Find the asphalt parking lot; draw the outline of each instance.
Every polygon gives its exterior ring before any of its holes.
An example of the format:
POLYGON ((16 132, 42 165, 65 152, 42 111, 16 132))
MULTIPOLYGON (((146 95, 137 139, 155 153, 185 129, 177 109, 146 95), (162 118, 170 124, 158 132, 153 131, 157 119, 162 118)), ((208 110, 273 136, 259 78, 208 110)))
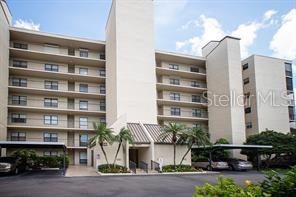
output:
POLYGON ((193 195, 195 185, 201 185, 207 182, 210 183, 215 183, 219 175, 222 175, 226 177, 232 177, 239 184, 244 185, 245 180, 248 179, 254 182, 263 181, 264 175, 255 171, 243 172, 237 172, 225 171, 218 174, 204 175, 180 175, 158 176, 133 176, 99 177, 81 177, 67 178, 63 177, 62 173, 58 171, 44 171, 42 172, 28 172, 15 176, 0 176, 0 196, 7 197, 24 196, 36 197, 45 197, 61 196, 65 197, 86 196, 104 196, 109 197, 124 196, 129 197, 138 196, 166 196, 175 197, 180 196, 184 197, 193 195))

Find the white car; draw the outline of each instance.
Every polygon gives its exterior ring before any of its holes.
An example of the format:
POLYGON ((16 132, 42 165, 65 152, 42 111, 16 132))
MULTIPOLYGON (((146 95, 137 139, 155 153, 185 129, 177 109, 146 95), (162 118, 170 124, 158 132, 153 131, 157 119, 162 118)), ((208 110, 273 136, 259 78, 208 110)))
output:
POLYGON ((227 162, 222 161, 217 159, 212 159, 211 166, 210 165, 210 160, 206 158, 204 159, 198 159, 198 161, 194 162, 192 162, 192 166, 196 168, 200 168, 210 170, 224 170, 229 169, 229 167, 227 163, 227 162))

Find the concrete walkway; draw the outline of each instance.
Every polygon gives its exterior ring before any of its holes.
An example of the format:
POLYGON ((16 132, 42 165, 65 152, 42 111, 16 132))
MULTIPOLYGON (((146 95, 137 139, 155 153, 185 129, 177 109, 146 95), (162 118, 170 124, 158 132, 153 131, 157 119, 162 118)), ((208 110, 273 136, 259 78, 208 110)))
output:
POLYGON ((92 176, 100 176, 96 173, 95 168, 87 166, 79 165, 69 165, 68 169, 67 169, 65 177, 75 177, 92 176))

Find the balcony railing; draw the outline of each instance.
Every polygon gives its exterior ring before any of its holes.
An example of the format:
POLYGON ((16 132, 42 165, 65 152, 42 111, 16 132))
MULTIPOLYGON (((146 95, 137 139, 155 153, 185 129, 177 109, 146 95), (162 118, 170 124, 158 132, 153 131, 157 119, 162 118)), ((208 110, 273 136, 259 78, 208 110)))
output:
POLYGON ((180 117, 197 118, 208 118, 208 112, 203 110, 201 110, 198 112, 197 112, 193 110, 180 109, 180 111, 173 111, 170 109, 164 109, 159 112, 159 115, 168 116, 180 117))

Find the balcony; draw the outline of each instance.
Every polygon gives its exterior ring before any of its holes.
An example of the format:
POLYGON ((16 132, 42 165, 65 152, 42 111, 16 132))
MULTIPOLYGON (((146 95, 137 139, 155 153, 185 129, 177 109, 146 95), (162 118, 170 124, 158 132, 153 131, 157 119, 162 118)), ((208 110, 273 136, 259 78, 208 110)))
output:
POLYGON ((158 116, 157 116, 159 120, 168 121, 186 121, 190 122, 199 121, 208 121, 208 115, 207 111, 203 110, 198 113, 193 113, 193 112, 189 110, 183 109, 178 113, 172 113, 172 111, 168 109, 163 109, 165 110, 161 110, 158 116))
POLYGON ((159 75, 169 75, 178 76, 184 78, 195 79, 202 80, 206 80, 206 73, 204 72, 193 72, 181 70, 177 70, 161 67, 156 67, 156 73, 159 75))
POLYGON ((159 82, 155 85, 157 86, 157 90, 162 90, 175 91, 179 92, 194 93, 202 93, 206 91, 207 89, 205 84, 203 84, 199 87, 195 87, 182 85, 176 85, 167 83, 163 83, 159 82))
POLYGON ((54 79, 59 80, 68 80, 85 82, 94 83, 105 83, 105 77, 101 76, 86 75, 82 75, 74 73, 58 72, 54 72, 42 70, 26 68, 10 67, 9 68, 9 74, 11 75, 15 75, 33 77, 38 77, 54 79))
POLYGON ((157 101, 158 105, 162 106, 165 105, 175 106, 192 107, 196 107, 207 108, 207 99, 202 96, 204 95, 197 94, 199 95, 195 95, 176 93, 171 93, 172 95, 169 93, 165 92, 161 92, 161 94, 158 94, 158 97, 157 101))
POLYGON ((85 57, 71 56, 73 55, 63 54, 53 53, 40 51, 38 50, 22 49, 11 47, 10 48, 10 56, 12 57, 24 59, 30 59, 42 61, 47 61, 52 60, 55 62, 69 64, 82 65, 98 67, 105 67, 105 60, 93 58, 85 57))

